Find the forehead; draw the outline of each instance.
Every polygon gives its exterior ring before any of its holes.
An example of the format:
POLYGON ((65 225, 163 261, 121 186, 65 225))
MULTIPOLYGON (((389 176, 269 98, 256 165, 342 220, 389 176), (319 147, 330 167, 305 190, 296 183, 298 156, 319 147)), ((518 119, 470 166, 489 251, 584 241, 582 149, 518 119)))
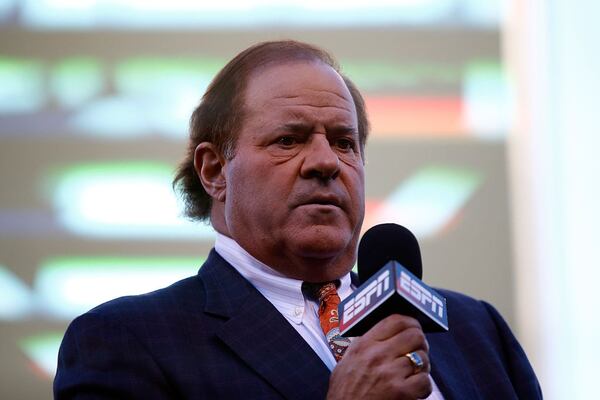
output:
POLYGON ((305 61, 298 61, 267 66, 254 71, 249 78, 245 93, 245 108, 251 112, 259 112, 264 115, 267 111, 277 111, 297 115, 305 113, 321 115, 347 119, 350 123, 356 124, 356 109, 351 95, 341 76, 330 66, 318 61, 311 62, 305 61))

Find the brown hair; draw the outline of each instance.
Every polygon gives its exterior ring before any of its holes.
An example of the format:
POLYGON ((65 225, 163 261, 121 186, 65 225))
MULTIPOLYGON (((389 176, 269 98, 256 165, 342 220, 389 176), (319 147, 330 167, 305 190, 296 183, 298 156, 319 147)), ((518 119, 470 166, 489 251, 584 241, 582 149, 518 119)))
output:
POLYGON ((362 153, 369 129, 364 101, 356 86, 340 72, 339 65, 329 53, 319 48, 305 43, 289 40, 258 43, 241 52, 226 65, 211 82, 200 103, 192 114, 190 121, 190 138, 185 158, 178 167, 172 186, 181 193, 185 206, 185 215, 191 219, 204 220, 210 216, 212 199, 205 191, 196 173, 194 166, 194 155, 196 147, 203 142, 212 142, 227 160, 234 157, 236 140, 244 118, 244 93, 250 74, 263 66, 274 64, 280 64, 292 61, 320 61, 330 66, 341 75, 352 96, 357 113, 359 136, 362 153))

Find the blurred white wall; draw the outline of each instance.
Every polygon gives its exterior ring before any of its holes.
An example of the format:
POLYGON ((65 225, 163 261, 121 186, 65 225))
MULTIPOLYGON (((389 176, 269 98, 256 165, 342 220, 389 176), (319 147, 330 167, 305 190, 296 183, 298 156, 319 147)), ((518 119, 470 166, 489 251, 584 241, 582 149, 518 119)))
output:
POLYGON ((589 399, 597 397, 596 373, 600 364, 600 317, 596 283, 600 277, 600 253, 598 249, 600 218, 600 123, 598 117, 598 97, 600 93, 600 55, 598 51, 600 36, 600 3, 585 1, 567 1, 513 0, 509 3, 505 31, 505 47, 510 76, 515 84, 516 124, 509 140, 514 238, 516 257, 517 318, 521 337, 541 381, 547 399, 589 399))

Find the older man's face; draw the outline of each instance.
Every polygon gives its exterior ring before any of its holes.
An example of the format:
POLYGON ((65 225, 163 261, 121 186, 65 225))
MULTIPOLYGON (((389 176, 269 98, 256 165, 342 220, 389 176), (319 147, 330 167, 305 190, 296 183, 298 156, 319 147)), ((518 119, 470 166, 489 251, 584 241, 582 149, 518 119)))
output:
POLYGON ((246 116, 237 143, 235 157, 225 164, 224 175, 226 180, 225 221, 229 234, 255 257, 287 276, 308 281, 323 281, 337 278, 346 273, 354 263, 357 243, 364 214, 364 169, 358 134, 356 110, 351 96, 341 77, 329 66, 316 62, 294 62, 268 67, 252 74, 245 94, 246 116))

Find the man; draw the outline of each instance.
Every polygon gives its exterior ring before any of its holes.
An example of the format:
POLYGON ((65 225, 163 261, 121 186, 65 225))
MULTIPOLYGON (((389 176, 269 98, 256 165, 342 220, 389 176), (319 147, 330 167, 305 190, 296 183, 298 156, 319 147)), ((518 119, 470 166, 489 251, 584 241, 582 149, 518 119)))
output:
POLYGON ((214 79, 192 117, 190 147, 175 180, 186 197, 188 216, 209 220, 218 233, 215 248, 197 275, 150 294, 115 299, 81 316, 70 325, 61 348, 54 389, 56 398, 279 398, 312 399, 391 398, 412 399, 541 398, 538 382, 523 352, 501 317, 488 305, 445 290, 452 327, 449 333, 424 335, 418 322, 407 316, 391 315, 349 345, 336 332, 335 304, 357 287, 349 271, 354 263, 364 211, 364 149, 368 128, 363 100, 355 86, 341 75, 331 56, 316 47, 292 41, 260 43, 237 55, 214 79))

